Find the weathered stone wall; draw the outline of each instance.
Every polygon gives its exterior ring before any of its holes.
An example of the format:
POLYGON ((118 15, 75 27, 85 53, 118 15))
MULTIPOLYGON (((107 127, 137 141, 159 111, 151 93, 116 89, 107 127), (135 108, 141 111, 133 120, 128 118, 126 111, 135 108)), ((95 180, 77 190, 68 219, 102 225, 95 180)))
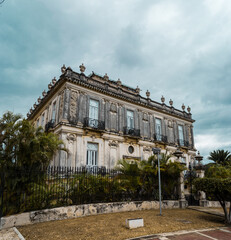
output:
MULTIPOLYGON (((220 203, 218 202, 220 201, 205 201, 207 202, 206 207, 221 207, 220 203)), ((226 206, 229 207, 229 203, 227 201, 226 206)))
MULTIPOLYGON (((79 217, 108 213, 122 212, 131 211, 141 210, 158 209, 159 207, 159 201, 138 201, 136 202, 121 202, 109 203, 89 204, 79 205, 64 207, 49 209, 41 210, 30 212, 4 217, 1 219, 0 228, 1 229, 17 226, 32 224, 36 223, 56 220, 60 220, 79 217)), ((180 206, 179 201, 171 201, 162 201, 162 208, 164 209, 179 208, 180 206)))

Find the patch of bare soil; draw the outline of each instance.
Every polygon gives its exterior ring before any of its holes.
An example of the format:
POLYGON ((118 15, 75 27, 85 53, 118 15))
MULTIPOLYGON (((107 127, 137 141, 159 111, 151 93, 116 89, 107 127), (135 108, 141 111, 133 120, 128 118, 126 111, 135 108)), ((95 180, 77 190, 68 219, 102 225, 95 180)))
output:
POLYGON ((32 240, 36 239, 43 240, 56 240, 60 239, 65 240, 123 240, 129 238, 159 233, 176 231, 224 226, 224 222, 223 218, 187 209, 173 209, 169 210, 163 210, 163 215, 159 216, 159 210, 151 210, 128 212, 98 215, 58 221, 47 222, 31 225, 20 227, 19 230, 25 238, 27 240, 32 240), (130 230, 126 228, 125 221, 129 218, 144 218, 144 227, 130 230))

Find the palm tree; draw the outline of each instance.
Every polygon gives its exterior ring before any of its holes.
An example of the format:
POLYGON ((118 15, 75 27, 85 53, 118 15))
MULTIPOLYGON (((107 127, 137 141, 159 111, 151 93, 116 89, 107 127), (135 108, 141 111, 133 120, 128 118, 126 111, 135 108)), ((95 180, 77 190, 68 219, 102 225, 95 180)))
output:
POLYGON ((14 114, 11 112, 6 112, 0 120, 0 167, 11 166, 14 164, 16 157, 17 136, 18 133, 20 129, 21 123, 21 117, 23 117, 19 114, 14 114))
POLYGON ((224 151, 223 149, 221 150, 215 150, 212 152, 210 152, 210 157, 209 155, 208 159, 214 161, 216 165, 217 164, 225 166, 230 165, 231 165, 231 153, 228 151, 224 151))

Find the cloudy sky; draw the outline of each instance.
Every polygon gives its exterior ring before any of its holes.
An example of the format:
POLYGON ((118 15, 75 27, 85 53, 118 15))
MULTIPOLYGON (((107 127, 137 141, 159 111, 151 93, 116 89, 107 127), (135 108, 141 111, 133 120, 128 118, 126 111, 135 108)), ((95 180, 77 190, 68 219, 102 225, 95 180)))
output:
POLYGON ((87 68, 86 75, 93 71, 103 75, 107 73, 111 79, 117 80, 119 77, 123 83, 132 87, 139 86, 142 90, 141 95, 145 95, 147 88, 151 93, 151 98, 156 101, 160 101, 161 95, 165 96, 166 100, 173 99, 175 108, 181 108, 182 103, 191 107, 193 117, 196 121, 194 125, 196 148, 200 150, 205 159, 211 150, 222 148, 231 151, 231 39, 231 0, 109 0, 68 0, 64 1, 52 0, 5 0, 0 6, 0 115, 8 110, 25 115, 55 75, 57 79, 61 73, 60 68, 64 63, 75 71, 79 71, 78 66, 83 62, 87 68))

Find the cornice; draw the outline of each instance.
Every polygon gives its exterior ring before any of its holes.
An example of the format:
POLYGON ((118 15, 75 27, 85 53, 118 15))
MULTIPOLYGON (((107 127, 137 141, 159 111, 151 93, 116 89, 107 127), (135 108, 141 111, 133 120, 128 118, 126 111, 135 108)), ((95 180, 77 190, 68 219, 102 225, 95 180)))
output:
POLYGON ((86 77, 84 73, 80 73, 74 72, 69 66, 63 73, 55 84, 49 86, 49 90, 46 94, 35 107, 36 108, 29 110, 32 112, 28 116, 28 120, 31 120, 53 96, 56 91, 62 87, 66 82, 69 82, 77 85, 94 91, 109 96, 144 107, 151 110, 155 110, 159 112, 185 120, 189 122, 196 122, 191 118, 191 114, 177 109, 172 106, 168 106, 164 103, 159 103, 150 99, 149 96, 147 98, 140 96, 139 91, 137 90, 122 84, 120 80, 116 81, 110 80, 107 78, 102 77, 93 73, 86 77))

